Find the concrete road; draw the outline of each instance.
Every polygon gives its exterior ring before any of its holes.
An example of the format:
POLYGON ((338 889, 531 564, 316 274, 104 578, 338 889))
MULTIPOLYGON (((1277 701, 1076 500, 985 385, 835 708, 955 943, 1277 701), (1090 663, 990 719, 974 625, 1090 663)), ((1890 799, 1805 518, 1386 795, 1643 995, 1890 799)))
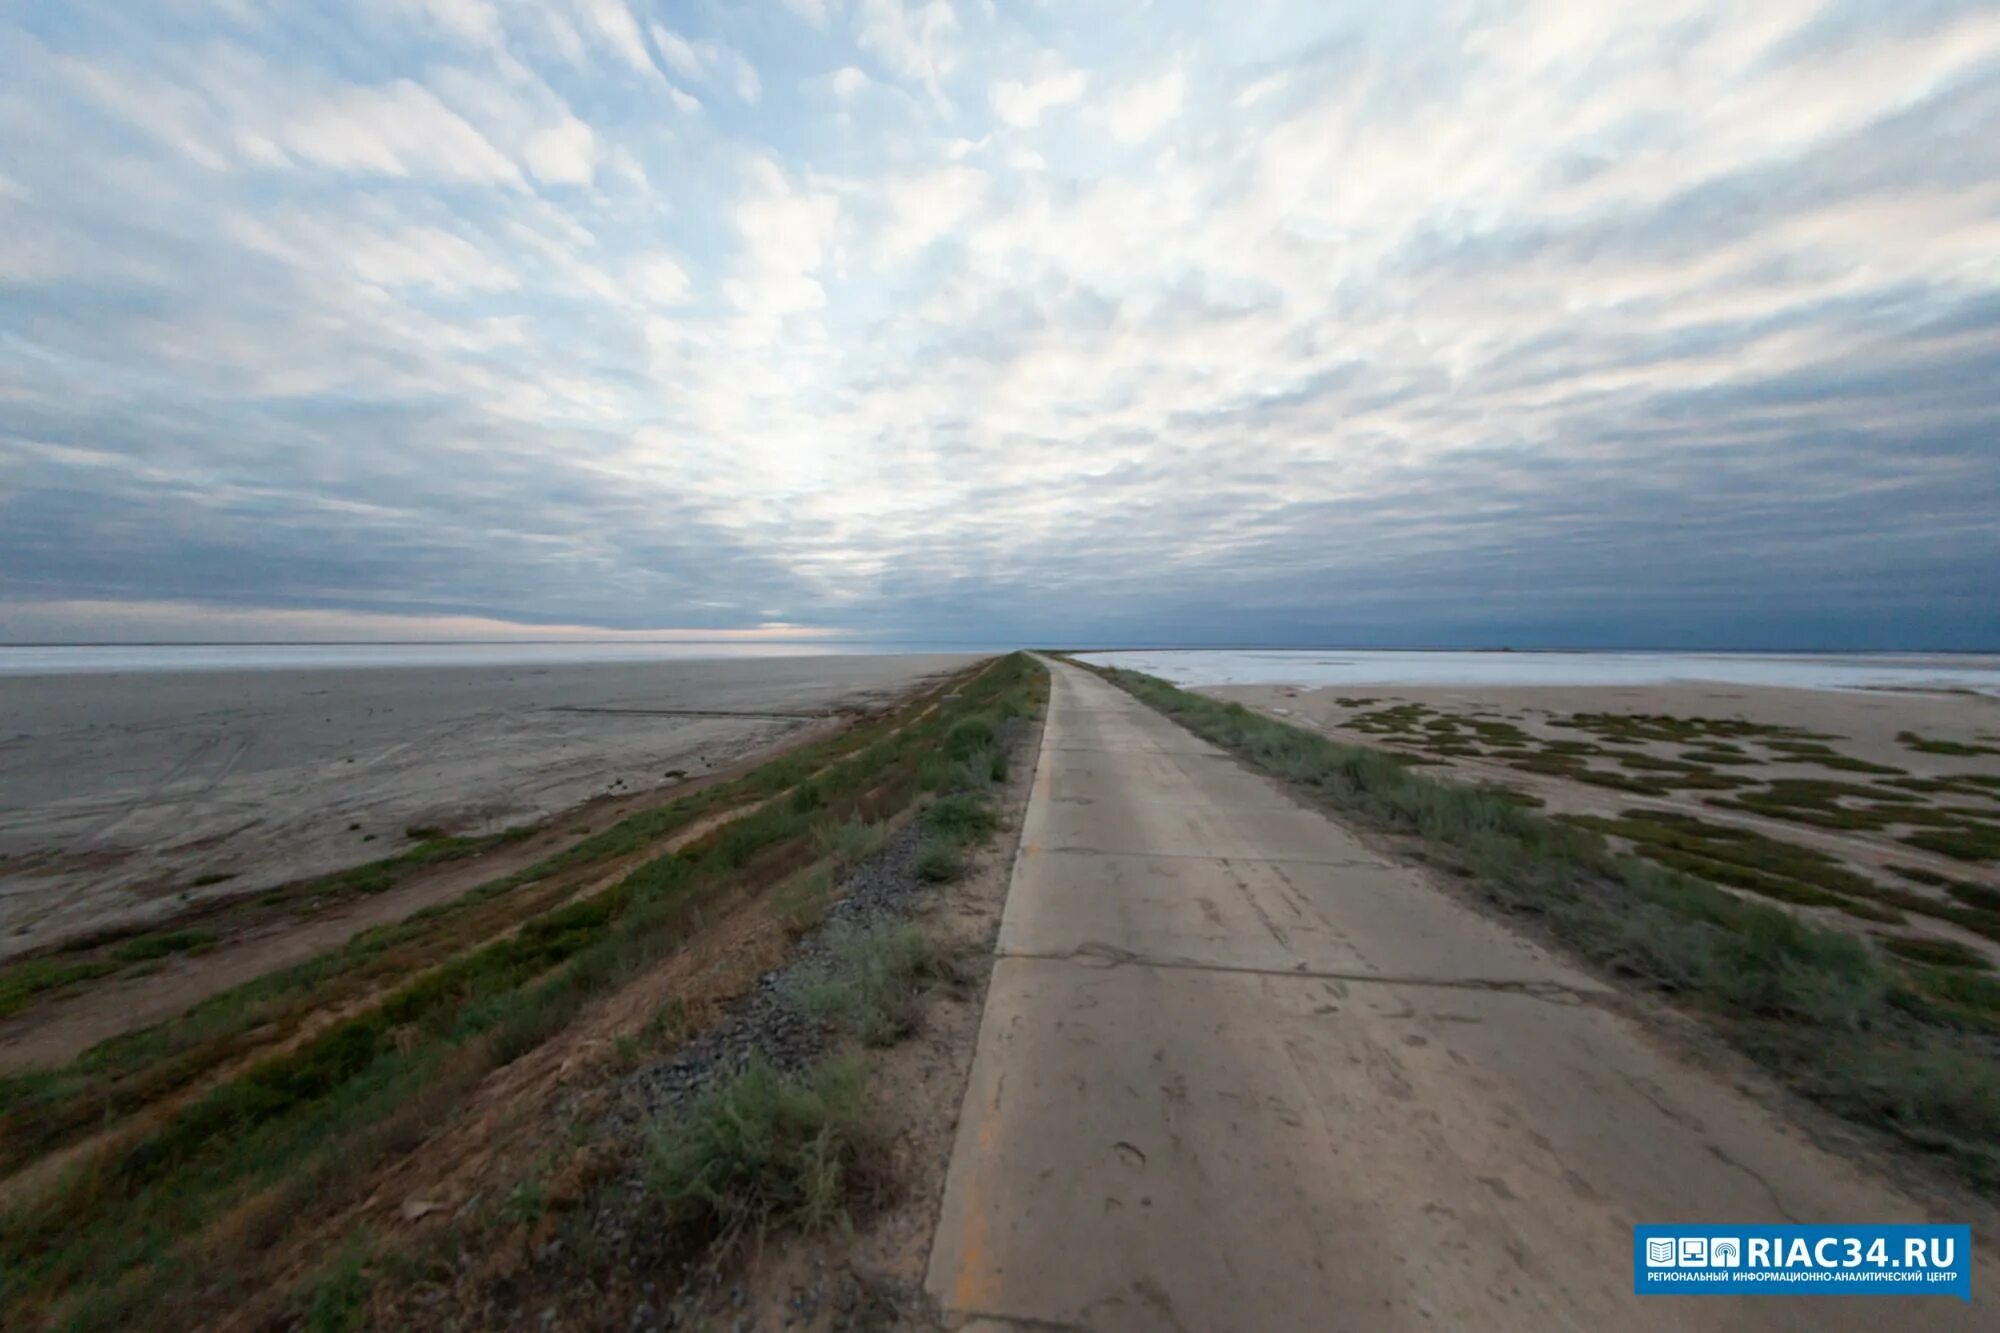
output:
POLYGON ((1055 664, 1052 703, 930 1266, 929 1287, 954 1323, 995 1328, 1270 1330, 1992 1327, 1992 1314, 1943 1297, 1635 1297, 1630 1287, 1634 1223, 1927 1221, 1918 1206, 1831 1154, 1717 1077, 1676 1059, 1608 1006, 1602 985, 1366 848, 1339 825, 1086 672, 1055 664))

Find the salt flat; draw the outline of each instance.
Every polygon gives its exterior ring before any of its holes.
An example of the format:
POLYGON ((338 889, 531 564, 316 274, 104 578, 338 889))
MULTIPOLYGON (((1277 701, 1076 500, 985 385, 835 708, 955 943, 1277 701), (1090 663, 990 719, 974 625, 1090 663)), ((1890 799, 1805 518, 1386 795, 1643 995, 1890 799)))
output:
POLYGON ((202 897, 248 892, 388 855, 406 846, 412 826, 475 834, 528 822, 599 796, 671 785, 675 770, 694 775, 780 743, 837 710, 866 706, 973 659, 972 655, 914 654, 514 665, 25 675, 0 677, 0 957, 82 931, 167 915, 202 897))

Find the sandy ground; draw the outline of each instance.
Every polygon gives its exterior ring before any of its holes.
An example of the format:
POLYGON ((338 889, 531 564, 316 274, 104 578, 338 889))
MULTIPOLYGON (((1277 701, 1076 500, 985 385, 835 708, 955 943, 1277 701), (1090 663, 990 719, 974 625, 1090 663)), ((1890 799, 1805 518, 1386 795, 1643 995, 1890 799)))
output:
MULTIPOLYGON (((1549 740, 1591 739, 1588 733, 1551 725, 1551 719, 1574 713, 1621 713, 1740 719, 1767 725, 1794 727, 1843 739, 1826 743, 1842 754, 1927 777, 1973 774, 2000 775, 2000 755, 1942 756, 1914 751, 1896 738, 1904 730, 1932 739, 1979 745, 2000 745, 2000 700, 1987 695, 1907 691, 1840 691, 1690 683, 1641 687, 1428 688, 1393 686, 1341 686, 1306 690, 1286 685, 1213 686, 1201 692, 1233 700, 1345 741, 1395 750, 1382 736, 1348 730, 1342 723, 1361 713, 1401 703, 1419 703, 1453 715, 1480 713, 1512 722, 1532 735, 1549 740)), ((1971 863, 1908 846, 1890 830, 1831 829, 1714 806, 1698 790, 1651 796, 1605 789, 1557 775, 1522 771, 1495 759, 1455 758, 1427 771, 1510 787, 1540 796, 1549 812, 1611 816, 1628 809, 1683 812, 1717 824, 1732 824, 1827 853, 1882 883, 1922 896, 1939 896, 1896 875, 1891 866, 1921 868, 1956 879, 2000 887, 2000 865, 1971 863)), ((1860 782, 1863 776, 1802 761, 1725 770, 1755 779, 1800 778, 1860 782)), ((1945 922, 1914 915, 1899 933, 1926 934, 1957 941, 2000 962, 2000 943, 1945 922)), ((1792 909, 1841 929, 1863 929, 1855 919, 1833 909, 1792 909)), ((1653 743, 1633 747, 1666 759, 1691 747, 1685 744, 1653 743)), ((1998 797, 1951 797, 1956 806, 2000 808, 1998 797)))
MULTIPOLYGON (((1365 697, 1381 701, 1371 707, 1412 702, 1459 713, 1493 711, 1546 739, 1589 739, 1578 732, 1546 725, 1550 717, 1593 712, 1736 718, 1769 725, 1797 727, 1847 738, 1834 747, 1856 758, 1902 768, 1919 777, 1969 773, 2000 774, 2000 756, 1948 757, 1914 752, 1895 738, 1900 731, 1914 731, 1928 738, 1979 744, 2000 744, 2000 699, 1977 694, 1886 690, 1814 690, 1688 682, 1653 686, 1412 687, 1393 684, 1326 687, 1306 690, 1282 683, 1206 687, 1200 692, 1323 723, 1334 722, 1356 711, 1339 705, 1337 699, 1365 697)), ((1772 775, 1787 776, 1789 770, 1773 767, 1772 775)))
POLYGON ((830 712, 869 705, 973 658, 957 654, 519 666, 122 674, 0 678, 0 958, 108 926, 163 917, 209 897, 245 893, 376 859, 408 846, 405 829, 426 826, 473 834, 534 821, 600 796, 652 791, 677 770, 694 776, 779 744, 830 712))
POLYGON ((1784 1100, 1725 1057, 1694 1054, 1635 1017, 1630 1000, 1442 890, 1428 878, 1093 676, 1058 665, 1039 771, 1027 813, 926 1285, 953 1320, 992 1328, 1232 1328, 1341 1329, 1870 1328, 1908 1314, 1935 1328, 1991 1327, 1991 1306, 1931 1300, 1919 1314, 1867 1300, 1644 1300, 1631 1294, 1631 1224, 1665 1217, 1804 1223, 1919 1220, 1933 1212, 1772 1108, 1784 1100))

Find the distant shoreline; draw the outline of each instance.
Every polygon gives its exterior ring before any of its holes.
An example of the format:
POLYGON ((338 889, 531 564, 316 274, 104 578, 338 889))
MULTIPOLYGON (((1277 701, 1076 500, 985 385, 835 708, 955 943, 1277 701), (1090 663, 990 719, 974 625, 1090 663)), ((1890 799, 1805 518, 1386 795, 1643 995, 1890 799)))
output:
POLYGON ((1127 666, 1190 689, 1224 685, 1283 684, 1305 687, 1544 686, 1568 689, 1599 686, 1654 687, 1682 681, 1827 690, 1960 688, 1988 697, 2000 697, 2000 655, 1928 653, 1915 651, 1863 653, 1612 651, 1513 652, 1458 650, 1118 650, 1078 654, 1079 660, 1127 666))
MULTIPOLYGON (((886 651, 1009 651, 1037 649, 1037 645, 982 640, 819 638, 749 640, 737 638, 601 639, 596 638, 503 639, 214 640, 29 641, 0 642, 0 652, 25 649, 264 648, 427 647, 675 647, 722 646, 767 649, 794 647, 848 647, 886 651)), ((1852 657, 1909 656, 2000 656, 2000 645, 1984 648, 1819 648, 1566 645, 1557 647, 1315 644, 1297 645, 1254 643, 1207 644, 1149 643, 1108 646, 1065 646, 1048 650, 1070 653, 1147 652, 1356 652, 1560 654, 1674 654, 1708 656, 1829 656, 1852 657)))

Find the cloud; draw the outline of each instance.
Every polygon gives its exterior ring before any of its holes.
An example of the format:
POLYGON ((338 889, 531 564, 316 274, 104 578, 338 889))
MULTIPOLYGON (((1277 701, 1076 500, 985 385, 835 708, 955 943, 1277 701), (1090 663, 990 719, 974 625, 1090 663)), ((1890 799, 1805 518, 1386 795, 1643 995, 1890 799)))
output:
POLYGON ((707 62, 690 41, 663 25, 656 23, 650 26, 653 41, 670 70, 686 79, 697 80, 705 77, 707 62))
MULTIPOLYGON (((343 87, 275 127, 271 138, 278 148, 298 162, 342 172, 394 176, 423 176, 446 180, 498 183, 519 181, 519 169, 463 119, 446 108, 429 89, 405 79, 380 87, 343 87)), ((254 138, 237 140, 254 157, 259 157, 254 138)))
POLYGON ((724 285, 725 293, 741 315, 759 325, 823 306, 826 294, 818 277, 828 252, 839 211, 837 199, 794 184, 769 157, 758 156, 747 165, 747 184, 731 216, 739 243, 737 271, 724 285))
POLYGON ((650 255, 636 261, 630 267, 629 285, 648 303, 663 306, 675 306, 685 304, 692 292, 692 280, 680 263, 668 255, 650 255))
POLYGON ((658 71, 647 48, 639 25, 624 0, 573 0, 580 18, 592 28, 602 43, 632 69, 643 75, 656 76, 658 71))
POLYGON ((827 74, 804 80, 801 86, 810 92, 824 90, 825 94, 842 103, 850 103, 869 87, 872 82, 865 72, 854 66, 844 66, 827 74))
POLYGON ((529 169, 539 181, 549 184, 590 184, 594 179, 596 164, 596 142, 590 127, 573 116, 560 124, 537 132, 528 139, 524 147, 524 157, 529 169))
POLYGON ((887 72, 903 80, 922 85, 940 111, 949 108, 942 81, 958 66, 956 36, 960 29, 958 15, 948 0, 857 0, 854 16, 855 39, 859 47, 873 56, 887 72))
POLYGON ((1113 138, 1125 143, 1136 143, 1152 137, 1180 113, 1185 93, 1185 75, 1177 68, 1151 79, 1129 85, 1111 96, 1103 107, 1106 127, 1113 138))
POLYGON ((732 85, 740 98, 747 102, 757 102, 761 95, 761 82, 755 67, 740 55, 732 55, 730 76, 732 85))
POLYGON ((498 45, 502 39, 501 21, 497 9, 487 0, 402 0, 405 4, 420 11, 439 28, 460 40, 473 45, 486 46, 498 45))
POLYGON ((652 31, 654 41, 671 70, 690 81, 726 82, 740 100, 753 103, 761 97, 761 81, 755 67, 737 51, 712 40, 692 41, 661 25, 653 24, 652 31))
POLYGON ((831 10, 837 7, 838 0, 782 0, 784 8, 803 21, 814 27, 823 29, 827 26, 831 10))
POLYGON ((985 172, 965 166, 951 166, 885 183, 880 193, 889 215, 887 224, 877 233, 875 258, 880 262, 897 265, 942 236, 949 234, 978 209, 987 194, 989 182, 985 172))
POLYGON ((992 85, 988 98, 996 114, 1009 125, 1019 128, 1037 126, 1045 113, 1052 108, 1074 102, 1083 95, 1088 83, 1088 76, 1084 71, 1071 69, 1051 72, 1031 80, 1002 80, 992 85))

